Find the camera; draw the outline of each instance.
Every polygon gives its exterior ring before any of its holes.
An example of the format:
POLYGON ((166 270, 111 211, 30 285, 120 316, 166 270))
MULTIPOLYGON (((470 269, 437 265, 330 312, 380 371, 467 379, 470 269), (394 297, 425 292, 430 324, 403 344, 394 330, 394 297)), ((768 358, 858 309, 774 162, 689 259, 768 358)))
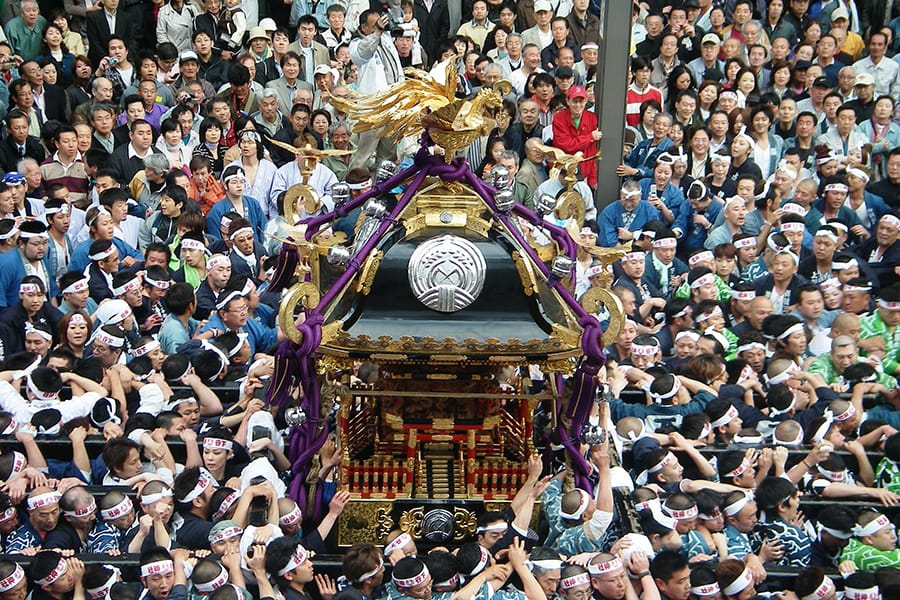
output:
MULTIPOLYGON (((264 496, 256 496, 251 501, 248 513, 248 524, 260 527, 267 524, 268 508, 268 499, 264 496)), ((259 475, 250 480, 250 485, 257 485, 268 481, 264 476, 259 475)))
POLYGON ((110 67, 114 67, 119 64, 119 60, 118 58, 113 56, 108 56, 107 59, 108 64, 110 67))
POLYGON ((196 99, 190 94, 185 92, 181 94, 177 97, 177 102, 184 105, 191 106, 196 105, 196 99))

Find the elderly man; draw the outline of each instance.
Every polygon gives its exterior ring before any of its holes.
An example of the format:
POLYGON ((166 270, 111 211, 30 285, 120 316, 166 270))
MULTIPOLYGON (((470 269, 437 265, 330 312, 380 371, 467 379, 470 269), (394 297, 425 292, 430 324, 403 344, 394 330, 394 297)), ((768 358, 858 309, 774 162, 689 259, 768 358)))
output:
POLYGON ((643 201, 640 186, 635 180, 628 180, 623 183, 618 200, 605 207, 598 218, 599 242, 601 246, 608 247, 634 239, 636 232, 642 230, 647 223, 661 218, 658 210, 647 201, 643 201))
MULTIPOLYGON (((850 337, 846 335, 840 335, 833 338, 830 353, 823 354, 817 357, 808 368, 808 372, 821 375, 828 386, 834 386, 840 384, 843 373, 849 367, 860 362, 869 362, 865 359, 860 357, 856 342, 850 337)), ((883 372, 879 366, 876 370, 878 374, 878 381, 890 389, 896 388, 897 383, 895 378, 883 372)))
POLYGON ((34 0, 23 0, 20 4, 21 14, 8 22, 5 26, 6 37, 14 53, 26 61, 33 60, 40 54, 42 45, 42 33, 48 21, 41 15, 38 3, 34 0))
POLYGON ((265 88, 258 101, 258 106, 259 110, 253 113, 251 117, 264 135, 274 138, 280 129, 290 126, 290 122, 287 117, 283 114, 279 108, 279 96, 277 90, 270 88, 265 88))
POLYGON ((856 115, 856 123, 860 124, 871 119, 873 109, 875 102, 875 81, 873 77, 870 73, 861 73, 854 78, 854 86, 855 98, 845 103, 849 106, 852 107, 856 115))
MULTIPOLYGON (((44 538, 57 527, 60 515, 59 502, 59 493, 47 487, 35 487, 29 494, 25 502, 28 515, 28 519, 12 532, 7 539, 5 548, 6 552, 19 554, 26 549, 39 549, 44 538)), ((26 463, 22 456, 22 469, 26 463)))
POLYGON ((65 491, 59 500, 59 507, 63 515, 56 528, 49 532, 43 541, 43 547, 74 551, 78 553, 118 553, 118 543, 114 528, 98 519, 96 513, 97 508, 93 496, 85 486, 76 486, 65 491))

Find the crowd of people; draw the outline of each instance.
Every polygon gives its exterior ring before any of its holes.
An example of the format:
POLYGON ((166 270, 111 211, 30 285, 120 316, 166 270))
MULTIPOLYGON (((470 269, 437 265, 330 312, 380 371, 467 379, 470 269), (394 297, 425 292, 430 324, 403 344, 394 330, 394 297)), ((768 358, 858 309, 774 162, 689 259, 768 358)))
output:
MULTIPOLYGON (((594 106, 604 3, 593 0, 405 0, 386 2, 296 0, 262 6, 251 0, 66 2, 61 8, 19 0, 0 9, 0 104, 6 128, 0 145, 0 429, 20 450, 0 453, 0 569, 0 599, 39 600, 308 598, 512 598, 576 600, 749 600, 767 585, 782 600, 853 600, 892 597, 900 556, 891 510, 900 501, 900 283, 900 116, 900 10, 884 0, 651 0, 634 4, 625 143, 616 186, 599 184, 594 160, 584 161, 574 189, 585 205, 572 212, 564 172, 557 179, 544 145, 590 158, 602 142, 594 106), (572 487, 571 470, 551 468, 552 435, 539 429, 536 440, 548 456, 529 460, 527 478, 507 511, 481 513, 473 540, 459 546, 428 548, 404 530, 342 551, 341 578, 316 573, 316 555, 336 554, 335 525, 350 498, 338 476, 341 452, 331 437, 315 456, 309 503, 287 499, 292 467, 283 440, 293 421, 261 400, 283 332, 275 319, 281 295, 267 288, 292 213, 301 221, 333 209, 332 189, 355 198, 368 190, 382 160, 408 165, 421 142, 357 132, 341 101, 401 82, 406 67, 443 69, 456 60, 460 100, 506 79, 511 85, 489 133, 462 151, 474 171, 556 225, 575 226, 580 250, 569 281, 578 299, 609 278, 627 318, 598 377, 602 385, 582 444, 591 489, 572 487), (308 176, 320 205, 283 206, 287 190, 302 179, 301 166, 314 150, 334 150, 308 176), (629 489, 641 530, 626 534, 611 488, 629 489), (592 258, 591 247, 632 244, 610 275, 592 258), (133 554, 137 577, 83 556, 133 554), (799 508, 801 496, 866 501, 828 504, 807 518, 799 508), (44 454, 47 436, 69 439, 72 460, 44 454), (766 584, 771 568, 794 570, 790 589, 766 584), (88 450, 95 434, 106 440, 98 457, 88 450), (541 500, 539 527, 531 528, 536 500, 541 500), (713 459, 703 448, 726 445, 713 459)), ((357 385, 375 384, 378 366, 366 363, 352 374, 357 385)), ((353 241, 357 214, 334 223, 332 232, 353 241)), ((536 247, 549 241, 541 227, 521 222, 536 247)), ((348 390, 329 380, 322 397, 342 397, 348 390)), ((530 368, 531 388, 540 389, 540 371, 530 368)))

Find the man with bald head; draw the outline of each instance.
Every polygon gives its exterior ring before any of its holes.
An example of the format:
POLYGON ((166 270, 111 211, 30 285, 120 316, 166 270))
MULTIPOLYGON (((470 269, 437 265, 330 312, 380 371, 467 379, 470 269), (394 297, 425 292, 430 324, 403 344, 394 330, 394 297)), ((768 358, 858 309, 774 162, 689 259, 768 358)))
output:
POLYGON ((744 320, 733 329, 733 333, 739 337, 751 331, 762 332, 762 321, 774 312, 774 307, 772 302, 767 296, 758 296, 750 302, 749 309, 744 320))
POLYGON ((102 521, 97 519, 97 507, 93 496, 85 486, 75 486, 63 493, 59 500, 59 506, 62 516, 56 528, 47 534, 42 545, 48 548, 72 550, 76 553, 110 553, 118 550, 118 540, 114 529, 102 521))
POLYGON ((33 489, 27 498, 25 504, 29 518, 8 536, 5 552, 13 554, 20 553, 32 555, 42 548, 44 540, 57 527, 60 515, 59 500, 59 494, 54 490, 45 486, 40 486, 33 489))
POLYGON ((335 494, 330 501, 328 511, 315 530, 304 536, 300 527, 302 520, 302 514, 299 507, 293 500, 286 498, 279 499, 278 503, 279 515, 279 524, 285 536, 299 538, 304 548, 320 553, 324 553, 328 550, 325 542, 344 507, 350 499, 349 492, 342 491, 335 494))

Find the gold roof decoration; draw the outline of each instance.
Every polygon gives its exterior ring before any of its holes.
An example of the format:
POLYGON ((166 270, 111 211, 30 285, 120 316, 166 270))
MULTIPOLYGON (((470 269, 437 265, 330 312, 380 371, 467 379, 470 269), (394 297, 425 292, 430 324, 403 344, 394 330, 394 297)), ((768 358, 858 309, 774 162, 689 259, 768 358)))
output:
POLYGON ((384 135, 395 140, 427 131, 432 140, 445 149, 445 160, 449 163, 457 150, 468 146, 473 140, 486 134, 495 126, 494 120, 486 113, 491 109, 499 109, 502 105, 503 96, 511 91, 511 85, 505 80, 495 83, 492 88, 483 87, 473 99, 456 99, 457 79, 456 56, 452 56, 434 67, 431 72, 410 68, 405 69, 406 78, 378 93, 367 95, 356 95, 348 99, 332 97, 332 104, 339 110, 347 113, 356 122, 355 131, 382 131, 384 135))

